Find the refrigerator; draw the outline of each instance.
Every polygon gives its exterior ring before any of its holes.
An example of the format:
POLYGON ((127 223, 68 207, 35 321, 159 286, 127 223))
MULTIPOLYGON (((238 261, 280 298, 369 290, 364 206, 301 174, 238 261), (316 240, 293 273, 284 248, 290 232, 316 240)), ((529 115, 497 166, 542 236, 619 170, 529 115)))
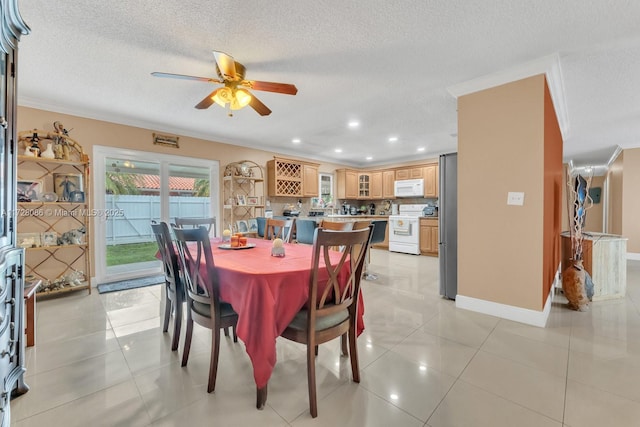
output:
POLYGON ((440 294, 449 299, 455 300, 457 293, 457 176, 457 153, 442 154, 439 159, 439 198, 438 202, 439 226, 439 248, 440 294))

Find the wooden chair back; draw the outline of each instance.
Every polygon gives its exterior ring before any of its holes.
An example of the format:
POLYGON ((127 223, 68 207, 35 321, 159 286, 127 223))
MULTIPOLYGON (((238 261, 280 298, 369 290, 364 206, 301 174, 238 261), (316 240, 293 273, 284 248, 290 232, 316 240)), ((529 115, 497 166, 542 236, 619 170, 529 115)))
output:
POLYGON ((319 227, 327 230, 342 231, 349 231, 353 229, 353 222, 347 221, 339 221, 331 222, 333 221, 322 220, 319 227))
POLYGON ((213 229, 213 237, 216 237, 216 217, 198 218, 183 218, 175 217, 175 224, 182 229, 187 228, 197 228, 201 226, 205 226, 210 235, 213 229))
POLYGON ((289 220, 268 218, 266 222, 264 236, 264 240, 273 240, 277 238, 281 238, 285 243, 289 243, 294 225, 295 219, 287 219, 289 220))

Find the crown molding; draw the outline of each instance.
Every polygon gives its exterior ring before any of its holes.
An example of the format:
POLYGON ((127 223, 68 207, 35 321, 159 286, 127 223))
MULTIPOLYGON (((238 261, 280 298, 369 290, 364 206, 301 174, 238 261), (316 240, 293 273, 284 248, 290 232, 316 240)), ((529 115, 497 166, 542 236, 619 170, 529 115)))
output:
POLYGON ((447 91, 456 98, 465 95, 498 86, 536 75, 543 74, 545 75, 562 135, 564 141, 568 138, 570 129, 562 72, 559 54, 555 53, 523 64, 518 66, 480 77, 471 80, 447 87, 447 91))

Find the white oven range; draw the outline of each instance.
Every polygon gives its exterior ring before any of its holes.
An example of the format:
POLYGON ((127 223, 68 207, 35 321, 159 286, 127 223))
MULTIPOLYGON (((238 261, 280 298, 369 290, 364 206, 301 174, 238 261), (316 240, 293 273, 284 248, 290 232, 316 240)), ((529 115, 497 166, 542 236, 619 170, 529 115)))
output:
POLYGON ((420 255, 420 219, 424 208, 428 205, 422 204, 405 204, 399 206, 399 214, 389 216, 389 251, 420 255))

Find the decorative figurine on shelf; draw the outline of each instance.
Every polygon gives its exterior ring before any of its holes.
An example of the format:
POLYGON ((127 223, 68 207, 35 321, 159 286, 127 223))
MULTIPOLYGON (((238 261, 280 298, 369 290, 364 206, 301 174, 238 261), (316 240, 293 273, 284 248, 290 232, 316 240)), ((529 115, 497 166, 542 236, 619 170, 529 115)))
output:
POLYGON ((285 251, 283 239, 277 238, 273 240, 272 246, 271 255, 275 257, 284 257, 285 255, 285 251))
POLYGON ((41 158, 53 159, 55 158, 55 154, 53 150, 52 145, 51 143, 47 143, 46 148, 40 155, 41 158))
POLYGON ((57 244, 60 245, 79 245, 84 243, 84 237, 86 230, 83 226, 77 229, 73 229, 63 233, 58 239, 57 244))

